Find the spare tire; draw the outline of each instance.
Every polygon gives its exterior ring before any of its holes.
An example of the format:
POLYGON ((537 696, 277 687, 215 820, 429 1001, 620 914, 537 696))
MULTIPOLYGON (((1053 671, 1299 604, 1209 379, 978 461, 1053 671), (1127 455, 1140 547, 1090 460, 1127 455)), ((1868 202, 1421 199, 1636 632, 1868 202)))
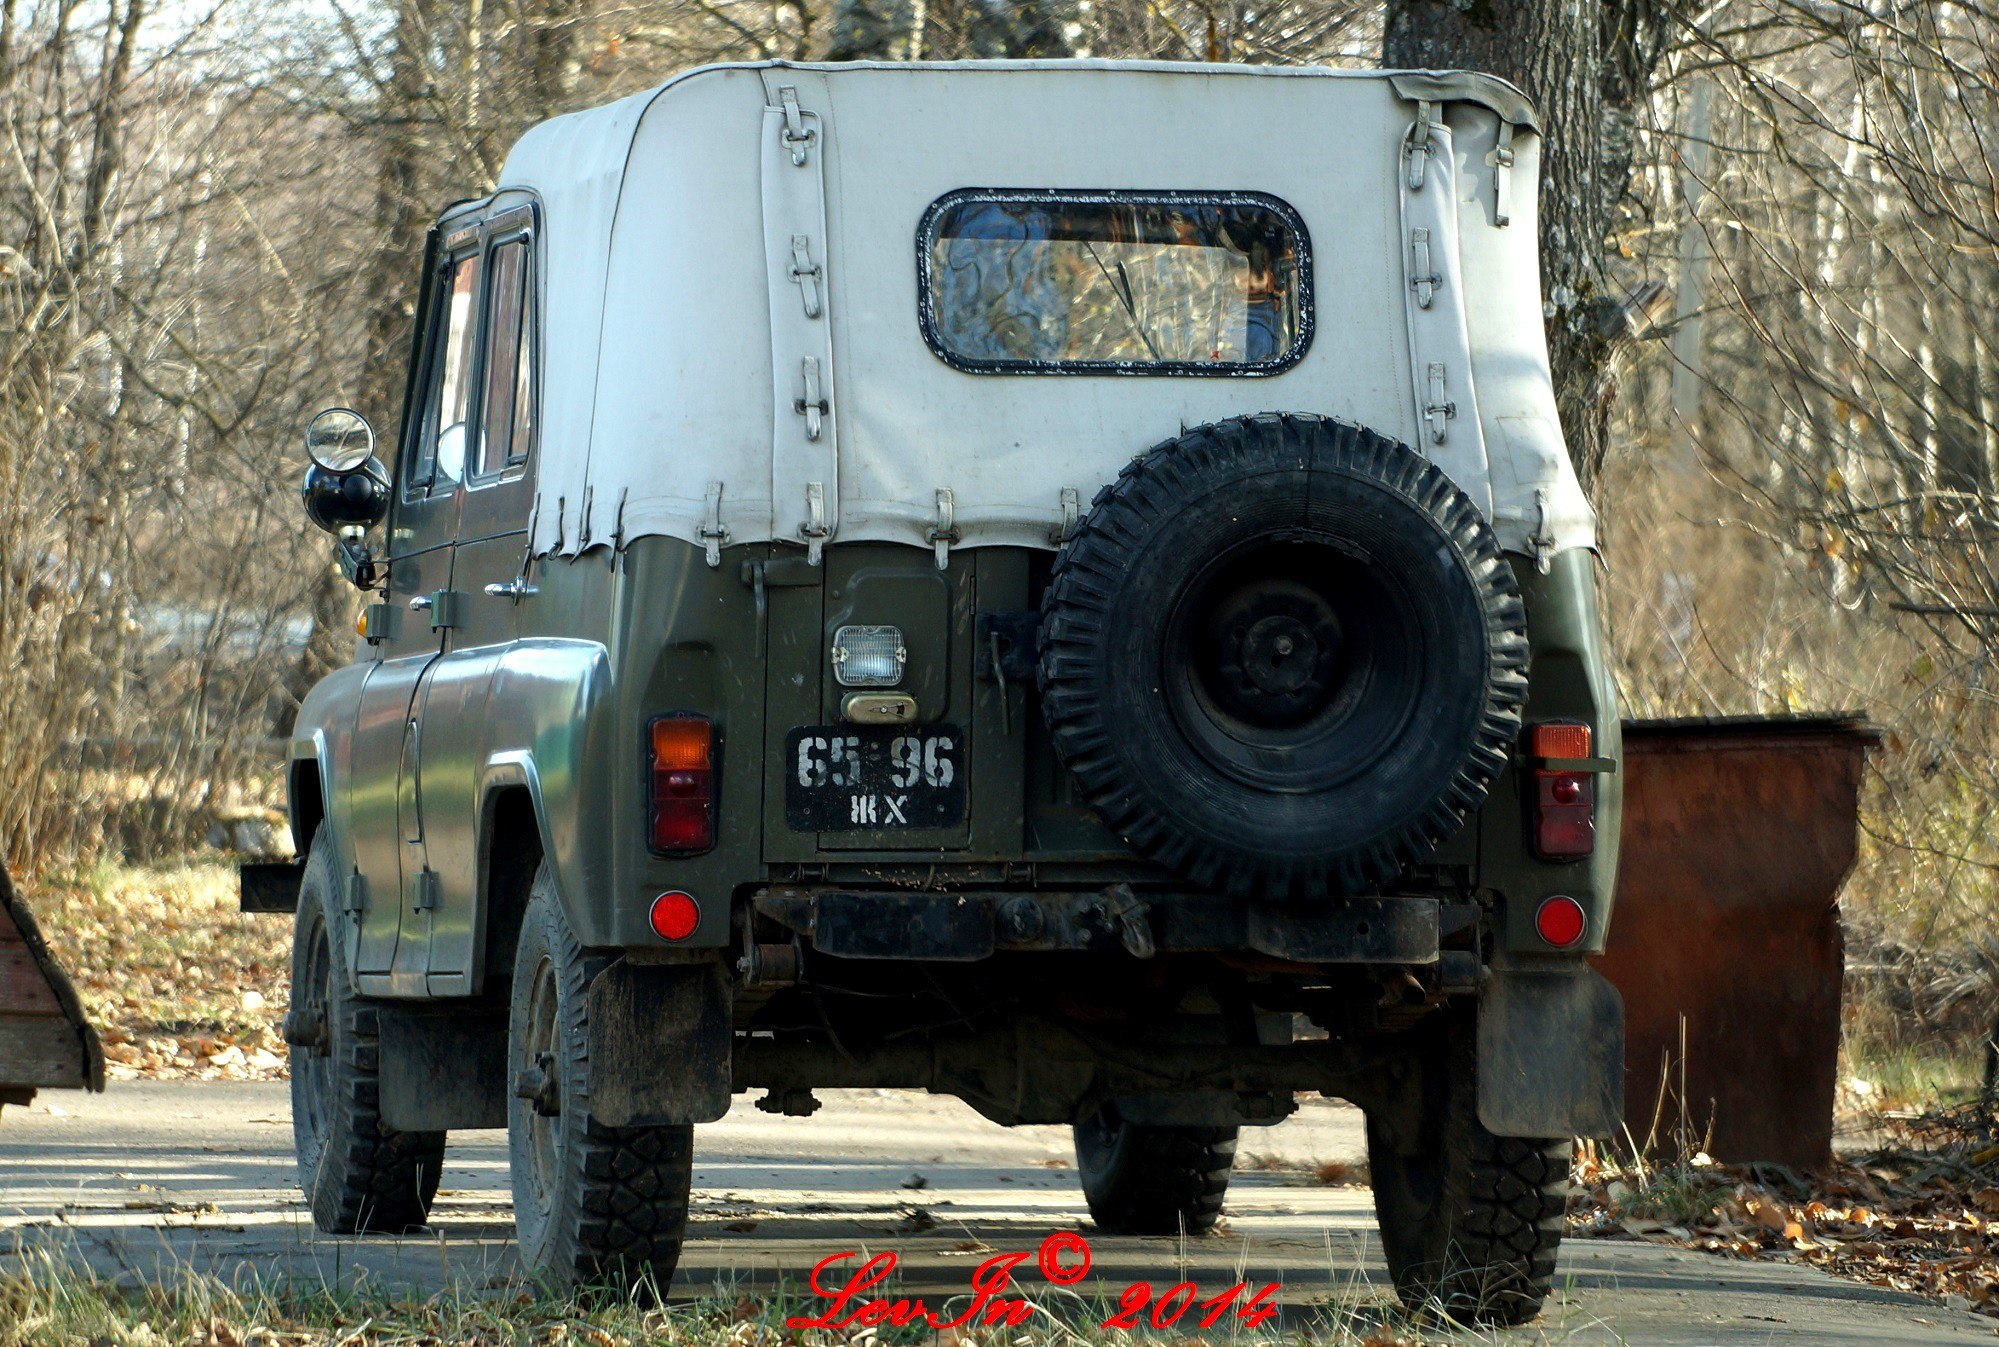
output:
POLYGON ((1095 811, 1136 849, 1203 886, 1287 899, 1370 890, 1431 853, 1480 804, 1518 737, 1529 661, 1524 609, 1514 576, 1479 509, 1442 471, 1403 444, 1356 425, 1310 415, 1258 415, 1194 429, 1136 459, 1101 493, 1057 560, 1043 600, 1039 684, 1055 748, 1095 811))

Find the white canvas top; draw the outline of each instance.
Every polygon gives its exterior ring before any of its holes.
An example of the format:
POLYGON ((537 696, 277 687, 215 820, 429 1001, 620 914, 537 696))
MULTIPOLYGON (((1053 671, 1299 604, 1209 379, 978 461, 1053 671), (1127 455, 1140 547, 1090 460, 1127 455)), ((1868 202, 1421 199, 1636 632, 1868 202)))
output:
POLYGON ((652 533, 699 542, 813 541, 815 525, 834 540, 886 539, 930 547, 948 522, 950 544, 1053 546, 1064 525, 1064 493, 1084 507, 1133 455, 1194 425, 1261 411, 1317 412, 1355 420, 1428 453, 1482 506, 1508 550, 1543 553, 1593 543, 1593 518, 1564 453, 1547 366, 1535 242, 1539 139, 1517 90, 1484 78, 1127 61, 723 65, 690 72, 646 93, 534 127, 512 151, 500 187, 532 189, 542 200, 546 339, 535 549, 568 553, 652 533), (1045 188, 1264 192, 1291 205, 1309 233, 1317 332, 1299 363, 1271 377, 977 374, 953 369, 927 345, 917 318, 918 223, 935 200, 959 188, 1045 188), (1435 278, 1419 304, 1412 268, 1435 278), (812 285, 794 280, 801 242, 812 285))

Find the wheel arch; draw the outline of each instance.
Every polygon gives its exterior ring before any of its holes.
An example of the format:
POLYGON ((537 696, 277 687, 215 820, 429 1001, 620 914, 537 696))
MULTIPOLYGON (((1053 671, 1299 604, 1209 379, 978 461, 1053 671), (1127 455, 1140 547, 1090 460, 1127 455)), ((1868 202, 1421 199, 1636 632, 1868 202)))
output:
MULTIPOLYGON (((481 787, 479 811, 479 869, 475 945, 475 989, 485 995, 504 996, 509 986, 521 927, 537 874, 549 852, 550 830, 542 788, 532 752, 523 750, 496 754, 489 760, 481 787)), ((552 875, 559 895, 562 887, 560 875, 552 875)))
POLYGON ((323 731, 314 730, 308 737, 293 740, 286 772, 287 816, 293 839, 294 852, 300 862, 305 861, 320 827, 327 819, 328 786, 325 737, 323 731))

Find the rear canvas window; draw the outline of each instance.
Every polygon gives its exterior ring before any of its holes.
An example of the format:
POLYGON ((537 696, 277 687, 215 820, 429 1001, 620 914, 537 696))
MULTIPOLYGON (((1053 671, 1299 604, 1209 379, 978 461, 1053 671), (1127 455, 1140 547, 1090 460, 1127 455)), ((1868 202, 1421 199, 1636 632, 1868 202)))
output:
POLYGON ((1256 374, 1278 373, 1301 358, 1311 338, 1310 264, 1307 234, 1295 211, 1275 197, 1251 193, 1017 191, 976 189, 949 193, 927 211, 919 235, 919 305, 924 337, 946 362, 969 373, 1256 374))

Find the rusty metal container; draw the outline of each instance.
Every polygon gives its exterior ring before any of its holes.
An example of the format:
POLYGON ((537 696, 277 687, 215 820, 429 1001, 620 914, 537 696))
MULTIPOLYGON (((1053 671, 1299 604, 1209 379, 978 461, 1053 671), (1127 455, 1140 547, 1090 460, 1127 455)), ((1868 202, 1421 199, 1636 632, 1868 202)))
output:
POLYGON ((104 1061, 101 1044, 66 973, 53 959, 29 911, 16 900, 4 863, 0 863, 0 1105, 26 1105, 40 1088, 83 1088, 100 1091, 104 1088, 104 1061))
POLYGON ((1836 902, 1856 854, 1858 797, 1867 751, 1880 737, 1859 715, 1629 721, 1624 725, 1624 809, 1620 879, 1606 953, 1596 963, 1624 997, 1626 1022, 1626 1112, 1631 1135, 1642 1145, 1658 1120, 1657 1147, 1673 1146, 1683 1104, 1693 1140, 1720 1161, 1771 1162, 1806 1170, 1829 1160, 1840 1026, 1843 943, 1836 902))

